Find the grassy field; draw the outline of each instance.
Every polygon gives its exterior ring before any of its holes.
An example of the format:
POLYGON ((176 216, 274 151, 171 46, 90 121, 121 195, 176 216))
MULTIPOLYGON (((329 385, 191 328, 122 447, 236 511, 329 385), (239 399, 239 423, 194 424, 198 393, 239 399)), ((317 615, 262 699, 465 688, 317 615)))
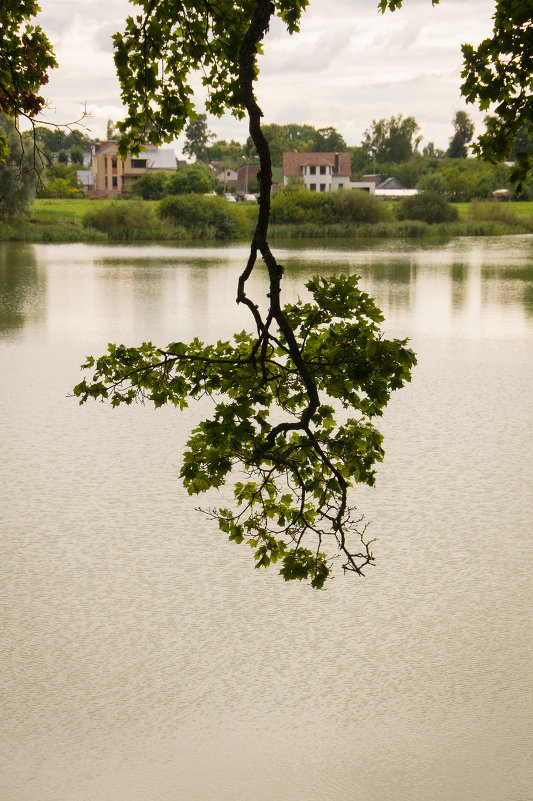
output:
MULTIPOLYGON (((42 198, 35 201, 31 209, 30 215, 32 220, 43 223, 62 222, 72 222, 80 224, 85 213, 96 207, 100 208, 104 208, 114 202, 111 198, 99 199, 89 199, 85 198, 73 199, 46 199, 42 198)), ((144 201, 152 205, 156 202, 144 201)))
POLYGON ((513 212, 520 216, 533 216, 533 201, 522 201, 520 202, 513 202, 510 206, 513 212))
MULTIPOLYGON (((500 205, 504 208, 508 209, 513 213, 520 217, 527 216, 533 216, 533 201, 520 201, 522 202, 503 203, 500 205)), ((458 211, 459 215, 459 219, 469 216, 473 204, 469 202, 465 202, 461 203, 451 203, 458 211)))
MULTIPOLYGON (((100 208, 116 201, 109 199, 82 199, 37 199, 31 209, 31 218, 40 222, 73 222, 80 223, 85 213, 94 208, 96 203, 100 208)), ((520 217, 527 216, 533 216, 533 201, 524 201, 500 205, 520 217)), ((460 218, 468 217, 473 203, 454 203, 453 206, 457 208, 460 218)), ((143 201, 155 206, 157 201, 143 201)))

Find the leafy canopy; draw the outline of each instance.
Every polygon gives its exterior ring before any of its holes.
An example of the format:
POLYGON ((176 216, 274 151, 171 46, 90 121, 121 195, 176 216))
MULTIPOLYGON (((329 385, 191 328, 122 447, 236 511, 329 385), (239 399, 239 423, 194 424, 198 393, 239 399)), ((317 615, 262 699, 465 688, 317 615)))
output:
POLYGON ((205 161, 207 157, 207 150, 209 142, 216 136, 208 129, 207 119, 207 115, 203 114, 198 114, 194 119, 189 122, 185 129, 186 139, 183 147, 183 151, 186 155, 195 157, 196 161, 205 161))
MULTIPOLYGON (((243 39, 250 26, 257 5, 255 0, 242 0, 237 4, 230 0, 219 0, 215 5, 201 0, 141 0, 136 3, 143 12, 127 18, 125 33, 114 34, 115 62, 127 113, 123 122, 117 124, 122 136, 119 147, 122 155, 140 148, 146 140, 154 144, 174 139, 196 115, 192 99, 191 74, 200 71, 207 91, 206 110, 218 116, 228 110, 240 119, 244 116, 245 110, 239 78, 240 50, 243 39)), ((291 33, 297 30, 302 13, 309 0, 277 0, 270 4, 273 14, 281 18, 291 33)), ((253 69, 256 74, 256 54, 261 50, 259 45, 253 58, 253 69)))
MULTIPOLYGON (((461 92, 469 103, 477 103, 481 111, 493 108, 494 113, 486 118, 487 131, 478 138, 473 150, 488 160, 498 163, 509 157, 520 133, 533 127, 533 5, 531 0, 497 0, 494 18, 493 36, 484 39, 476 49, 470 44, 462 44, 463 63, 461 92)), ((517 163, 510 179, 515 182, 519 191, 533 167, 533 152, 529 146, 512 154, 517 163)), ((393 11, 402 6, 404 0, 379 0, 379 8, 383 13, 388 9, 393 11)), ((432 5, 437 5, 440 0, 432 0, 432 5)))
POLYGON ((42 85, 48 83, 48 71, 57 65, 50 42, 40 27, 29 24, 40 8, 34 0, 3 0, 0 7, 0 110, 8 115, 23 114, 33 118, 41 111, 46 102, 38 93, 42 85))
MULTIPOLYGON (((477 150, 492 161, 502 161, 509 156, 514 143, 524 126, 533 128, 533 5, 530 0, 498 0, 494 17, 493 36, 483 40, 477 49, 467 44, 462 46, 464 62, 462 91, 468 102, 477 102, 482 111, 493 106, 495 114, 487 118, 487 132, 480 137, 477 150)), ((533 153, 530 147, 515 153, 516 168, 511 178, 521 184, 533 166, 533 153)))
POLYGON ((13 121, 0 112, 0 140, 4 140, 7 144, 7 152, 4 162, 0 161, 0 219, 25 214, 28 210, 35 197, 37 186, 44 169, 44 164, 38 152, 34 153, 30 134, 19 134, 13 121))
MULTIPOLYGON (((44 107, 46 101, 39 93, 40 88, 48 82, 48 71, 57 65, 50 42, 40 27, 30 24, 31 19, 36 15, 40 8, 34 0, 3 0, 0 4, 0 111, 9 117, 24 116, 30 119, 35 118, 44 107)), ((7 155, 8 138, 3 133, 0 137, 0 162, 4 161, 7 155)))
POLYGON ((471 140, 474 134, 474 125, 466 113, 460 110, 456 112, 453 122, 454 134, 450 141, 450 144, 446 153, 447 158, 466 158, 468 153, 467 147, 471 140))

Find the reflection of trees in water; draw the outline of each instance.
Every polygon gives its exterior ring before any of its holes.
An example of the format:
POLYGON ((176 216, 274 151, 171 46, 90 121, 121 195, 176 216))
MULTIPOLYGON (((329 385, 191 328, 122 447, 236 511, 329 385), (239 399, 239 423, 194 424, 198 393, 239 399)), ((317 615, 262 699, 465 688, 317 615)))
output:
POLYGON ((46 283, 43 273, 39 271, 33 246, 7 243, 0 245, 0 331, 3 332, 23 327, 30 317, 33 320, 42 314, 46 283))
POLYGON ((526 315, 533 318, 533 262, 520 266, 491 265, 483 267, 482 273, 483 291, 483 301, 497 302, 505 305, 518 304, 523 307, 526 315))
POLYGON ((208 319, 211 297, 217 297, 216 272, 213 268, 221 264, 221 258, 183 258, 178 253, 172 257, 150 257, 143 250, 136 256, 105 258, 94 261, 95 266, 105 269, 105 280, 97 284, 97 297, 100 308, 114 318, 129 317, 138 324, 145 323, 149 324, 152 319, 153 309, 157 308, 160 319, 174 317, 178 308, 182 317, 190 316, 199 319, 208 319))
POLYGON ((416 279, 417 271, 417 265, 409 260, 404 261, 386 261, 373 263, 368 266, 368 273, 375 281, 393 284, 408 285, 416 279))
POLYGON ((462 262, 454 262, 451 267, 451 278, 452 282, 451 301, 454 312, 460 312, 463 308, 467 306, 468 300, 467 281, 469 272, 468 265, 462 262))
POLYGON ((368 287, 369 294, 375 298, 378 305, 387 318, 406 309, 411 309, 414 303, 417 274, 417 264, 409 259, 404 260, 397 260, 374 262, 367 265, 361 270, 356 270, 363 278, 365 283, 368 287))
MULTIPOLYGON (((417 264, 410 258, 399 260, 394 259, 379 261, 370 261, 359 263, 354 263, 353 258, 342 261, 328 262, 328 253, 324 250, 324 261, 289 260, 285 262, 286 270, 285 279, 286 283, 300 274, 308 278, 310 272, 319 273, 324 276, 337 275, 342 273, 359 275, 362 279, 362 286, 377 302, 378 306, 389 313, 397 309, 411 308, 413 298, 413 293, 417 276, 417 264)), ((354 257, 352 253, 346 255, 354 257)))
POLYGON ((533 282, 524 289, 524 306, 526 311, 528 315, 533 317, 533 282))
MULTIPOLYGON (((479 297, 483 307, 499 304, 503 306, 520 305, 529 317, 533 316, 533 258, 518 265, 507 266, 503 264, 480 266, 475 257, 471 264, 471 254, 467 253, 461 260, 447 260, 445 252, 437 262, 425 261, 424 254, 406 254, 406 258, 385 258, 381 261, 369 261, 359 264, 353 262, 353 253, 348 254, 345 262, 341 259, 328 263, 328 253, 324 250, 324 262, 290 259, 287 264, 287 277, 296 276, 299 272, 308 276, 310 269, 325 275, 337 274, 341 272, 361 274, 365 286, 381 308, 389 315, 397 309, 412 308, 417 290, 417 278, 433 273, 441 278, 440 292, 450 292, 451 304, 455 314, 465 312, 472 301, 472 293, 479 297)), ((517 253, 520 259, 524 254, 521 248, 517 253)))
POLYGON ((465 281, 468 273, 468 267, 463 263, 453 263, 451 273, 453 283, 454 282, 461 283, 465 281))

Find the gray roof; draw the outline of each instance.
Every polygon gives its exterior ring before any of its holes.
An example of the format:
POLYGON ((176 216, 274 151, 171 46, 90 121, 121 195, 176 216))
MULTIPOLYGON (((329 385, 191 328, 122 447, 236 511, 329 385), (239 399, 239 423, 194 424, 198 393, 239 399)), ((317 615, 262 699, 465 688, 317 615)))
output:
POLYGON ((390 177, 380 183, 379 182, 375 189, 403 189, 405 188, 397 178, 390 177))
POLYGON ((176 169, 176 157, 174 151, 167 149, 149 149, 141 152, 137 158, 147 158, 147 168, 156 170, 161 169, 176 169))

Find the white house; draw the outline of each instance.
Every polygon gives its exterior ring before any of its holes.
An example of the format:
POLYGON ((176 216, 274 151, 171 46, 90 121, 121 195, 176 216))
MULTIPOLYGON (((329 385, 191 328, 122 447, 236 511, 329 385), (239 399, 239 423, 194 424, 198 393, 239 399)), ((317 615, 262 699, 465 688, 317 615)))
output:
POLYGON ((314 152, 296 153, 283 153, 283 177, 285 186, 292 176, 302 178, 305 187, 311 191, 324 192, 342 189, 361 189, 373 194, 375 190, 375 183, 369 181, 351 182, 351 160, 349 152, 335 153, 314 152))
POLYGON ((216 179, 223 185, 225 189, 231 186, 233 188, 236 186, 238 178, 238 174, 236 170, 229 168, 224 168, 219 172, 215 174, 216 179))

